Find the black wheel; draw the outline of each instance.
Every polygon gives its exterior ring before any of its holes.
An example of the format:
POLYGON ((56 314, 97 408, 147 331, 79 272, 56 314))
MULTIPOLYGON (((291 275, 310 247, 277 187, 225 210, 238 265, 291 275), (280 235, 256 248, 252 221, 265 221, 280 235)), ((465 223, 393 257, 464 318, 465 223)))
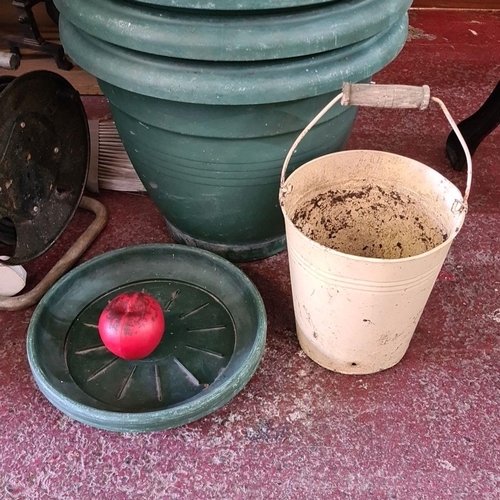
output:
POLYGON ((14 81, 16 77, 9 75, 1 75, 0 78, 0 93, 13 81, 14 81))

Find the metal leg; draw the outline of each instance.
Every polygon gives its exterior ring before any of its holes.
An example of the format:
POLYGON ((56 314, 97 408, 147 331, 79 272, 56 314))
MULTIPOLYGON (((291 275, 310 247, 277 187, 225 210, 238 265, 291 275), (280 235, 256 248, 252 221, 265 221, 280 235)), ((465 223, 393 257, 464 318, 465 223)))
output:
POLYGON ((93 212, 96 216, 94 220, 91 224, 72 246, 41 281, 35 288, 25 294, 14 297, 0 297, 0 310, 4 310, 13 311, 25 309, 34 305, 38 302, 53 284, 65 273, 69 270, 88 248, 105 227, 107 222, 107 212, 104 206, 99 202, 93 199, 83 196, 79 206, 81 208, 93 212))
POLYGON ((21 26, 23 36, 8 37, 7 40, 11 52, 21 57, 20 48, 27 48, 34 51, 51 55, 54 59, 58 68, 64 70, 69 70, 74 66, 67 58, 61 45, 46 41, 41 35, 35 18, 32 9, 34 5, 46 0, 13 0, 13 6, 18 10, 18 21, 21 26))
MULTIPOLYGON (((472 155, 476 150, 484 139, 500 124, 500 80, 492 93, 478 111, 458 124, 458 128, 462 133, 472 155)), ((446 145, 447 155, 452 165, 455 170, 462 171, 466 165, 465 156, 462 148, 455 133, 453 131, 448 137, 446 145)))

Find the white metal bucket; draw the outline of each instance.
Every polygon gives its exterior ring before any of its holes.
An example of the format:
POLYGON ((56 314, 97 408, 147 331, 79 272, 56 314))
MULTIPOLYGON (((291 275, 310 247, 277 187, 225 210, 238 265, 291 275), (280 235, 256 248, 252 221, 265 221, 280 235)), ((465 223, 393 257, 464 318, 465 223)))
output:
MULTIPOLYGON (((398 363, 405 354, 437 277, 454 239, 464 223, 471 178, 470 154, 458 129, 441 101, 433 98, 443 109, 465 149, 468 162, 468 182, 465 196, 449 181, 433 169, 412 159, 384 152, 359 150, 335 153, 315 159, 303 165, 285 180, 288 163, 299 142, 312 126, 341 98, 342 94, 324 109, 303 132, 292 147, 283 166, 280 201, 285 220, 292 288, 298 340, 305 353, 316 362, 328 369, 347 374, 366 374, 381 371, 398 363)), ((394 99, 394 86, 360 86, 360 91, 379 92, 377 103, 363 95, 356 104, 402 107, 425 107, 426 103, 394 99), (385 96, 380 103, 380 87, 385 96)), ((357 90, 346 86, 343 90, 343 104, 355 103, 357 90)))

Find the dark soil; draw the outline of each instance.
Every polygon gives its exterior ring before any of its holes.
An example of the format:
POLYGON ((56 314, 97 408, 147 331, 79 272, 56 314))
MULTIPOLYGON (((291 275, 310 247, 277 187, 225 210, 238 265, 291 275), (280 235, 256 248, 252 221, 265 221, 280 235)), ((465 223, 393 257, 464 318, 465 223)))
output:
POLYGON ((408 257, 426 252, 446 241, 448 234, 441 229, 435 214, 429 213, 429 208, 424 206, 422 201, 393 189, 385 189, 379 186, 368 185, 356 190, 330 190, 314 196, 293 214, 292 223, 308 237, 325 246, 348 254, 368 257, 388 259, 408 257))

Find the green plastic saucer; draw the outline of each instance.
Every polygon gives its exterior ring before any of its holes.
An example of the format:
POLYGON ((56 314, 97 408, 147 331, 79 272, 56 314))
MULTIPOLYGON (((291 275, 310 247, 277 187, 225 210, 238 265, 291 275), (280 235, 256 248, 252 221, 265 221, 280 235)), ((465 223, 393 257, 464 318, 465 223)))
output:
POLYGON ((266 314, 260 294, 252 283, 237 267, 218 256, 202 250, 178 245, 159 244, 130 247, 104 254, 77 267, 54 285, 36 308, 28 329, 27 348, 29 364, 40 390, 55 407, 76 420, 95 427, 121 432, 162 430, 185 424, 213 412, 234 397, 246 384, 255 372, 263 353, 266 335, 266 314), (164 309, 166 328, 160 345, 149 357, 136 361, 127 361, 113 355, 102 343, 97 328, 99 316, 106 304, 117 295, 129 291, 144 291, 157 299, 164 309))

